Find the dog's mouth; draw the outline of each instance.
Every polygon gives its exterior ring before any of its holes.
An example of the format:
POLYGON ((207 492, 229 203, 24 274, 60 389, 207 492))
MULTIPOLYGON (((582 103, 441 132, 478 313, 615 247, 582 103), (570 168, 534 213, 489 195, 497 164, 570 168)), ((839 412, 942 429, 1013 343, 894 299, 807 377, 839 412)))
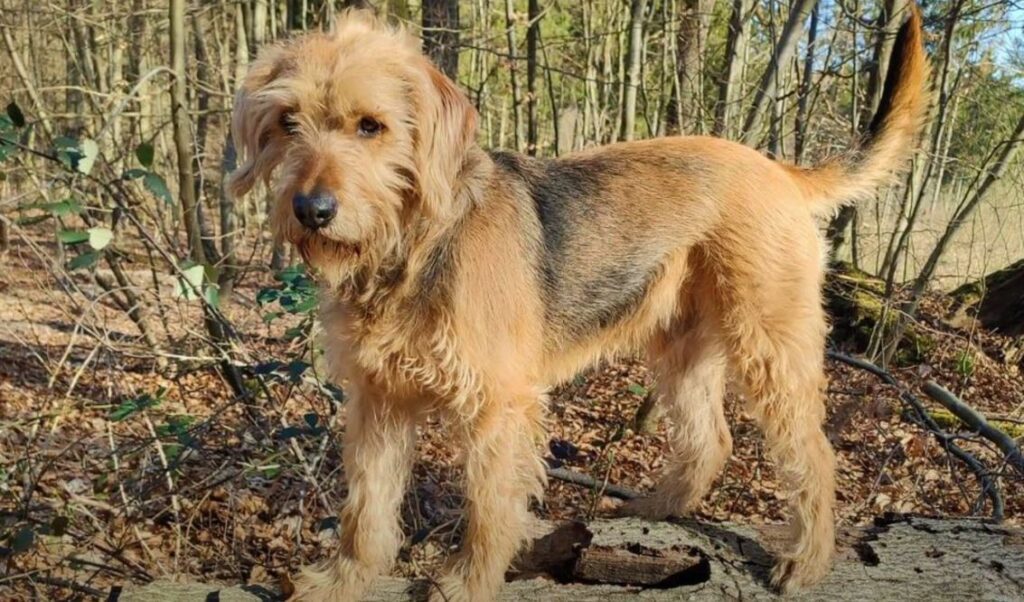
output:
POLYGON ((334 261, 356 258, 360 255, 361 251, 359 244, 331 239, 315 231, 307 230, 296 240, 292 241, 305 263, 312 266, 325 260, 334 261))

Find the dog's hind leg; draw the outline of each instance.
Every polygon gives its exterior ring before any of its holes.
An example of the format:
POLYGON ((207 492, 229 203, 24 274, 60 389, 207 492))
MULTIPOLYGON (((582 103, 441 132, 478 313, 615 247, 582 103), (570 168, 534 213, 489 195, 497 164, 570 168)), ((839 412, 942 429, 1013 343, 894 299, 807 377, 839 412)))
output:
POLYGON ((655 491, 650 497, 635 500, 624 506, 623 513, 658 519, 689 512, 707 492, 731 453, 732 439, 723 411, 726 368, 726 355, 716 324, 710 319, 678 321, 667 331, 656 335, 647 354, 656 379, 656 391, 670 423, 670 448, 667 466, 655 491))
POLYGON ((378 575, 389 570, 395 559, 402 540, 399 511, 413 463, 416 417, 403 410, 356 392, 350 399, 343 448, 343 459, 348 491, 340 516, 340 545, 334 557, 319 567, 304 569, 296 582, 294 600, 344 602, 359 600, 378 575))
POLYGON ((826 322, 819 302, 815 296, 804 303, 793 301, 759 314, 748 311, 746 324, 736 323, 734 358, 752 413, 763 429, 770 455, 776 461, 783 479, 791 491, 792 532, 789 550, 784 550, 772 573, 772 584, 787 593, 819 582, 829 570, 834 549, 835 456, 823 430, 825 411, 823 399, 826 382, 823 371, 826 322))
POLYGON ((528 508, 529 497, 541 497, 545 480, 544 467, 538 449, 538 440, 542 431, 541 419, 542 405, 536 395, 526 395, 513 405, 485 406, 467 427, 466 446, 466 469, 467 527, 460 551, 450 562, 431 597, 432 601, 473 602, 492 600, 503 582, 505 571, 527 536, 531 520, 528 508))

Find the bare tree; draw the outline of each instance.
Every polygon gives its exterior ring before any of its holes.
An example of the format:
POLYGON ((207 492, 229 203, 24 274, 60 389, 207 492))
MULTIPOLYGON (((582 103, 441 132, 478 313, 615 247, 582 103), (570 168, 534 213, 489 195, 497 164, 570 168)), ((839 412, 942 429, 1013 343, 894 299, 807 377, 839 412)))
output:
POLYGON ((622 105, 622 113, 620 138, 624 140, 633 140, 635 133, 636 103, 638 90, 640 83, 641 56, 642 52, 644 24, 644 16, 647 0, 631 0, 627 66, 627 74, 622 105))
POLYGON ((454 80, 458 80, 459 48, 459 0, 424 0, 422 7, 422 21, 424 46, 429 57, 448 77, 454 80))
POLYGON ((797 48, 798 42, 803 33, 804 25, 817 0, 795 0, 771 58, 758 86, 752 105, 745 120, 741 138, 744 143, 750 145, 755 144, 761 132, 760 125, 769 106, 775 99, 777 85, 781 70, 787 68, 797 48))
POLYGON ((538 102, 536 86, 537 66, 537 48, 540 35, 540 20, 541 16, 539 8, 538 0, 528 0, 527 56, 527 153, 534 156, 537 152, 537 106, 538 102))
POLYGON ((731 14, 726 51, 727 62, 725 75, 721 83, 714 130, 715 135, 727 137, 731 137, 734 118, 738 113, 742 93, 743 73, 745 69, 748 50, 748 33, 747 28, 753 5, 753 0, 733 0, 733 9, 731 14))

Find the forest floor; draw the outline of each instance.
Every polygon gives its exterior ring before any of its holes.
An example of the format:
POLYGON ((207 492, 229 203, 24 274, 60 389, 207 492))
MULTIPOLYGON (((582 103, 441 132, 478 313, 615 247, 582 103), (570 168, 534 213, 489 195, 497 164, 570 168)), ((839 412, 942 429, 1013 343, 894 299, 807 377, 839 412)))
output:
MULTIPOLYGON (((304 375, 288 373, 308 347, 285 336, 295 318, 265 322, 255 294, 272 280, 265 272, 246 276, 225 312, 241 333, 239 346, 254 365, 279 360, 283 366, 265 376, 267 394, 252 404, 232 399, 202 341, 196 304, 167 303, 161 350, 147 349, 123 314, 101 302, 84 308, 59 291, 32 254, 13 251, 0 275, 0 572, 0 598, 104 597, 111 586, 181 575, 207 581, 267 583, 329 554, 336 541, 337 510, 344 494, 339 445, 345 414, 304 375)), ((943 517, 989 514, 977 504, 980 490, 972 474, 942 449, 934 437, 906 421, 897 391, 868 374, 830 361, 826 430, 838 454, 838 517, 843 524, 862 524, 887 511, 943 517)), ((648 491, 664 463, 665 424, 652 434, 636 433, 631 422, 652 382, 641 361, 628 359, 600 366, 552 392, 549 458, 600 481, 648 491)), ((926 379, 935 380, 984 413, 1024 425, 1024 379, 1019 368, 992 358, 1003 342, 993 335, 954 328, 943 322, 946 300, 939 295, 927 301, 922 322, 938 343, 917 365, 891 369, 894 376, 915 393, 926 379)), ((404 576, 434 575, 461 531, 458 453, 445 426, 432 422, 423 426, 415 479, 402 511, 408 537, 396 572, 404 576)), ((695 513, 700 520, 745 523, 783 522, 786 497, 757 428, 732 396, 727 409, 736 446, 723 473, 695 513)), ((548 519, 583 519, 611 514, 619 502, 595 492, 552 479, 535 514, 548 519)), ((1001 456, 965 431, 959 443, 999 473, 1008 523, 1024 522, 1024 486, 999 465, 1001 456)), ((940 407, 919 394, 931 411, 940 407)))

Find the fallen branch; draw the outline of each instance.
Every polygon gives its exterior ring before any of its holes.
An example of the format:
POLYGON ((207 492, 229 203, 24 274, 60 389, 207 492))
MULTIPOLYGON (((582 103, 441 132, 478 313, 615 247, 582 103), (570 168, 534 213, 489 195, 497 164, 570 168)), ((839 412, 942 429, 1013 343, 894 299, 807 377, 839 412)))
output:
POLYGON ((982 490, 982 494, 988 497, 992 504, 992 517, 997 523, 1004 519, 1004 502, 997 484, 992 477, 989 470, 974 456, 956 444, 953 436, 942 429, 929 414, 921 401, 897 380, 893 375, 869 361, 849 356, 829 349, 825 354, 829 358, 868 372, 899 391, 899 399, 912 410, 912 422, 930 432, 949 453, 968 466, 977 478, 982 490))
POLYGON ((631 500, 641 497, 640 493, 628 488, 611 484, 607 484, 587 475, 559 467, 554 467, 548 466, 546 470, 548 476, 560 480, 582 486, 602 493, 612 497, 624 500, 631 500))
POLYGON ((942 405, 969 427, 996 445, 1005 455, 1007 462, 1019 472, 1024 474, 1024 457, 1013 438, 1003 431, 989 423, 985 417, 945 388, 933 381, 929 381, 924 385, 923 390, 928 396, 942 405))

